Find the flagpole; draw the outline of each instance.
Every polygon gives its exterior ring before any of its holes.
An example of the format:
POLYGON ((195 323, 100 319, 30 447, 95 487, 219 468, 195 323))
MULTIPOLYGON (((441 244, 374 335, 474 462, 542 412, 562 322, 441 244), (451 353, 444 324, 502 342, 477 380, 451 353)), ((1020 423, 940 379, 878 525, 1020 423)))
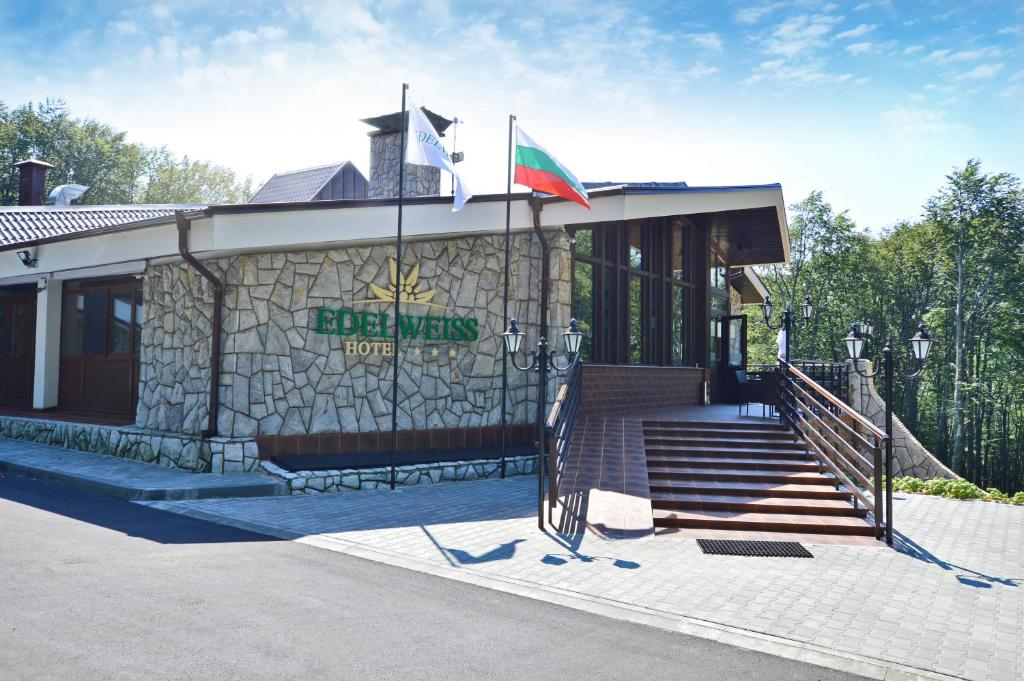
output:
MULTIPOLYGON (((513 126, 516 119, 515 115, 509 115, 508 136, 506 211, 504 250, 503 324, 502 333, 508 328, 509 320, 509 290, 510 268, 510 224, 511 202, 513 138, 513 126)), ((503 479, 506 474, 507 434, 507 381, 508 377, 507 358, 507 349, 503 341, 502 344, 503 361, 502 366, 502 381, 501 400, 502 404, 501 419, 501 451, 500 474, 503 479)))
POLYGON ((402 242, 402 230, 404 195, 404 178, 406 135, 406 98, 408 85, 403 82, 401 100, 399 172, 399 182, 396 251, 396 266, 394 306, 395 311, 394 322, 393 352, 392 410, 390 464, 390 489, 394 490, 396 486, 397 436, 398 405, 400 312, 401 283, 403 275, 402 242))

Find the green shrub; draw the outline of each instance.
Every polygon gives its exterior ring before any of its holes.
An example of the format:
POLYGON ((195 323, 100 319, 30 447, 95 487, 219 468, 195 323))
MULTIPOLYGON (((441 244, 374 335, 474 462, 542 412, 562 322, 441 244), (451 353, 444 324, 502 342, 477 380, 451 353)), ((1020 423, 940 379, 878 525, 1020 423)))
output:
POLYGON ((1010 497, 998 489, 993 487, 991 487, 986 490, 985 500, 1000 503, 1010 503, 1010 497))
POLYGON ((923 492, 926 494, 938 496, 945 496, 948 488, 953 481, 945 478, 934 478, 924 483, 923 492))
POLYGON ((894 478, 894 490, 909 493, 920 493, 926 484, 923 480, 910 476, 899 478, 894 478))
POLYGON ((1015 493, 1012 497, 994 487, 984 490, 965 480, 952 480, 944 478, 934 478, 926 481, 910 476, 893 478, 893 487, 894 491, 906 493, 916 493, 962 500, 980 499, 997 503, 1024 504, 1024 491, 1015 493))
POLYGON ((979 499, 984 497, 985 493, 975 485, 965 480, 950 481, 946 488, 945 496, 956 499, 979 499))
POLYGON ((1011 499, 1012 504, 1024 504, 1024 491, 1020 491, 1015 493, 1011 499))

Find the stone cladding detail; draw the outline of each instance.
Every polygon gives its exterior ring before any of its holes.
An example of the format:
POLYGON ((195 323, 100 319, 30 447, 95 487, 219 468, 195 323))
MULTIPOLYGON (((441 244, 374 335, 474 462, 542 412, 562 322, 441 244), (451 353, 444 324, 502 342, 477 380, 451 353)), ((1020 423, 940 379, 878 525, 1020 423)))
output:
MULTIPOLYGON (((399 194, 399 181, 400 133, 379 134, 371 137, 370 181, 368 191, 368 198, 375 199, 397 198, 399 194)), ((411 165, 407 163, 405 167, 404 197, 439 196, 441 170, 430 166, 411 165)))
POLYGON ((250 439, 216 438, 204 439, 179 433, 162 432, 122 426, 111 426, 64 422, 29 418, 0 416, 0 437, 136 460, 198 473, 227 473, 252 471, 257 468, 259 458, 256 442, 250 439))
MULTIPOLYGON (((331 493, 385 489, 390 488, 390 467, 319 471, 302 471, 290 472, 269 461, 264 461, 259 464, 261 469, 286 481, 290 494, 331 493)), ((492 478, 500 477, 500 463, 496 459, 471 460, 397 466, 396 481, 397 486, 407 486, 492 478)), ((506 459, 506 476, 530 475, 536 471, 536 456, 517 456, 506 459)))
MULTIPOLYGON (((218 435, 237 438, 339 432, 352 433, 389 431, 393 358, 381 355, 346 354, 343 337, 317 333, 315 308, 356 308, 356 302, 374 298, 368 283, 388 287, 388 262, 394 255, 394 244, 333 249, 241 255, 204 261, 224 283, 223 337, 218 435)), ((432 306, 403 304, 403 314, 475 317, 480 321, 479 339, 473 342, 432 342, 402 339, 398 425, 399 430, 490 427, 500 424, 501 398, 503 236, 499 234, 406 242, 404 273, 418 263, 422 290, 436 290, 432 306)), ((203 278, 182 263, 151 266, 145 274, 140 393, 136 424, 139 428, 199 434, 207 422, 212 293, 203 278)), ((531 232, 513 234, 509 309, 526 335, 525 350, 538 341, 540 248, 531 232)), ((556 351, 561 352, 560 334, 570 319, 571 261, 566 233, 560 228, 547 231, 551 246, 550 329, 556 351)), ((535 416, 535 390, 527 383, 534 375, 509 369, 509 423, 529 423, 535 416)), ((384 313, 394 310, 390 304, 371 304, 366 309, 384 313)), ((552 375, 548 402, 561 378, 552 375)))
MULTIPOLYGON (((940 461, 918 441, 905 425, 893 414, 893 443, 894 477, 910 476, 922 479, 940 478, 959 479, 957 475, 940 461)), ((873 379, 869 378, 865 379, 853 370, 853 360, 845 360, 849 383, 848 403, 879 427, 885 429, 885 403, 876 390, 873 379)), ((859 359, 861 371, 870 372, 872 368, 872 362, 859 359)))

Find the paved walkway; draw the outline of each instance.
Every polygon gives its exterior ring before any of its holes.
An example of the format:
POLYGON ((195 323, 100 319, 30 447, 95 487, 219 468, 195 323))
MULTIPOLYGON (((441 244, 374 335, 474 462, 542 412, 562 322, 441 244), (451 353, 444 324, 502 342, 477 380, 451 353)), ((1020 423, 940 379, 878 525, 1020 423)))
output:
POLYGON ((191 499, 222 497, 246 497, 285 494, 287 490, 283 482, 272 477, 256 473, 218 474, 197 474, 182 470, 163 467, 140 461, 66 449, 17 440, 0 438, 0 471, 27 477, 55 482, 130 500, 191 499))
POLYGON ((896 670, 909 669, 971 679, 1018 680, 1024 676, 1024 508, 899 494, 895 504, 898 550, 867 546, 809 545, 814 560, 704 556, 693 540, 670 534, 614 540, 588 533, 570 537, 539 533, 536 526, 535 479, 523 478, 407 488, 389 491, 250 499, 223 499, 147 503, 155 507, 314 544, 331 549, 582 608, 697 634, 882 678, 904 678, 896 670))

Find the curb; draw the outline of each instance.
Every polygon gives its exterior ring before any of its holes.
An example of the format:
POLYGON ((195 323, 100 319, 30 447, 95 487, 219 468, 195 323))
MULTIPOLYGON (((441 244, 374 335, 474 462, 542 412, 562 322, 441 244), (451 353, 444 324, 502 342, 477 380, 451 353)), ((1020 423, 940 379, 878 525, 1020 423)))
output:
MULTIPOLYGON (((116 498, 132 501, 163 501, 272 496, 286 494, 285 487, 278 482, 270 480, 263 482, 256 481, 242 485, 234 485, 222 487, 193 487, 189 488, 157 487, 136 487, 78 474, 74 474, 0 459, 0 473, 62 485, 84 491, 97 493, 116 498)), ((185 473, 189 475, 213 475, 204 473, 199 474, 185 473)))
POLYGON ((880 681, 962 681, 962 677, 951 676, 880 659, 832 650, 825 647, 692 617, 679 615, 587 595, 561 588, 542 586, 520 580, 475 572, 471 569, 439 565, 406 555, 324 535, 304 535, 265 524, 223 517, 218 514, 196 509, 165 509, 154 505, 158 509, 201 520, 308 545, 318 548, 464 583, 479 587, 554 604, 609 618, 653 627, 839 671, 855 674, 880 681))

